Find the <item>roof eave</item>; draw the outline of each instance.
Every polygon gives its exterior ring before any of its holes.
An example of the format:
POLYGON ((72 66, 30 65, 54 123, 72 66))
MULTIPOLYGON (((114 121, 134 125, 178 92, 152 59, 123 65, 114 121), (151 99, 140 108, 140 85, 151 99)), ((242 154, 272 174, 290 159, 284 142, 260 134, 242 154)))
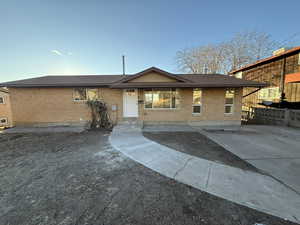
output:
POLYGON ((136 88, 236 88, 243 87, 241 88, 248 87, 255 87, 260 88, 268 86, 269 85, 265 84, 261 83, 262 84, 187 84, 177 85, 163 84, 157 85, 151 84, 147 84, 133 85, 135 84, 129 85, 111 85, 110 88, 117 89, 136 88))
POLYGON ((3 83, 5 84, 0 84, 0 87, 15 88, 40 88, 38 87, 45 88, 49 87, 54 88, 71 87, 108 87, 112 84, 109 83, 103 84, 86 83, 85 85, 84 83, 80 84, 7 84, 3 83))

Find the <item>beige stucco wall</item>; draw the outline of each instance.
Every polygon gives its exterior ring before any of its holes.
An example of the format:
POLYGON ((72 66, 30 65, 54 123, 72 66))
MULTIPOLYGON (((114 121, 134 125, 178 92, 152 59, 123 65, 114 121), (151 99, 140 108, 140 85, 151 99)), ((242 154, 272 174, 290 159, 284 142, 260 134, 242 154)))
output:
POLYGON ((0 91, 0 96, 4 98, 4 104, 0 104, 0 118, 6 118, 8 122, 5 126, 9 127, 10 126, 12 125, 12 115, 11 111, 10 98, 8 93, 5 93, 0 91))
MULTIPOLYGON (((225 88, 206 88, 202 89, 202 110, 201 114, 192 114, 192 98, 193 100, 192 92, 193 88, 186 88, 184 89, 179 89, 180 101, 180 106, 175 109, 144 109, 144 105, 142 104, 139 105, 139 114, 142 120, 146 122, 177 122, 190 123, 202 125, 219 125, 240 124, 241 118, 242 89, 240 88, 235 89, 234 108, 234 114, 224 114, 225 96, 225 88)), ((143 92, 144 91, 140 90, 139 95, 139 100, 144 98, 143 92)))
MULTIPOLYGON (((22 125, 43 124, 56 123, 60 124, 67 123, 84 123, 91 119, 90 111, 85 101, 77 102, 73 101, 73 88, 10 88, 12 113, 13 117, 14 125, 22 125)), ((122 117, 122 90, 104 88, 100 88, 99 91, 101 97, 108 105, 110 116, 115 123, 122 117), (117 105, 117 111, 112 111, 112 105, 117 105)))

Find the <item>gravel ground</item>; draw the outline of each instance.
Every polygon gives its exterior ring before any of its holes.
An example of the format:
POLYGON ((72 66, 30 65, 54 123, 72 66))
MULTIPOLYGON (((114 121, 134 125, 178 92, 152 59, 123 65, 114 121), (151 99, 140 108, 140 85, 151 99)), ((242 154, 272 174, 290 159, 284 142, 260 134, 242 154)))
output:
POLYGON ((280 219, 216 197, 200 191, 162 176, 126 158, 111 148, 108 142, 108 131, 90 131, 79 134, 72 133, 38 134, 0 134, 0 225, 7 225, 118 225, 122 224, 129 225, 161 225, 194 225, 198 224, 221 225, 253 225, 258 222, 267 225, 281 225, 294 224, 280 219))
POLYGON ((147 138, 174 149, 178 151, 209 160, 228 165, 242 169, 251 171, 256 172, 260 172, 257 168, 248 163, 211 140, 205 136, 197 132, 143 132, 143 135, 147 138))

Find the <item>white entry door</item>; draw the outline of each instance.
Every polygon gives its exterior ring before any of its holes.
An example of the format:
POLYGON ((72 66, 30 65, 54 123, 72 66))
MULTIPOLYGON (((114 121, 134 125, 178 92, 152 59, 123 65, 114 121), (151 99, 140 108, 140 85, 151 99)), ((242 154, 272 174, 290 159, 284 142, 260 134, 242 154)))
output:
POLYGON ((125 89, 123 93, 123 116, 126 117, 138 117, 138 96, 137 89, 125 89))

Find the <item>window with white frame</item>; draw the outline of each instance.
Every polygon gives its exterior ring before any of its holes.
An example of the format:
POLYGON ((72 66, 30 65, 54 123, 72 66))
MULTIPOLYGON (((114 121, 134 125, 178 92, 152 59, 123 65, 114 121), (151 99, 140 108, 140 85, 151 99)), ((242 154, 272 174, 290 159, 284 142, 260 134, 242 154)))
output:
POLYGON ((0 96, 0 104, 4 104, 5 103, 4 98, 5 97, 0 96))
POLYGON ((145 109, 174 109, 178 107, 179 103, 178 90, 175 88, 155 88, 151 89, 145 89, 144 92, 144 105, 145 109))
POLYGON ((233 106, 234 108, 234 100, 235 90, 233 89, 226 89, 225 98, 225 114, 232 114, 234 109, 233 106))
POLYGON ((202 110, 202 90, 200 88, 197 88, 193 89, 193 106, 192 104, 193 110, 193 114, 200 114, 202 110))
POLYGON ((99 99, 98 90, 99 89, 93 88, 74 88, 73 95, 73 100, 76 101, 82 101, 91 100, 95 100, 99 99))

